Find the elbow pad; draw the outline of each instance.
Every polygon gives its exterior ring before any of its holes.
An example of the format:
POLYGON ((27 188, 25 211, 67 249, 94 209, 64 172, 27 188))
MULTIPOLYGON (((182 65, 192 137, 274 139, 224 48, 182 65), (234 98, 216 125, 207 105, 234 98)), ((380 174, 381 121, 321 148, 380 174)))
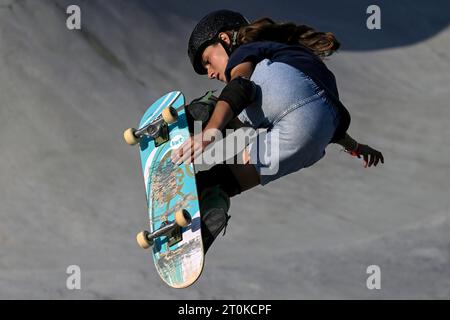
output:
POLYGON ((227 102, 230 106, 232 110, 235 117, 242 112, 243 108, 244 109, 254 101, 256 97, 257 88, 256 84, 252 81, 241 77, 237 77, 232 80, 226 85, 218 99, 227 102))

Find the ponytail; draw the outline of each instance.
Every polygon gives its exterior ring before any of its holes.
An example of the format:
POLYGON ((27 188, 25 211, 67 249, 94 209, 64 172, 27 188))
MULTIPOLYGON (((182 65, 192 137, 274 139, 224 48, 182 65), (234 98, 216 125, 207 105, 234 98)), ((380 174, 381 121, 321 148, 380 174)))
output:
POLYGON ((279 42, 291 45, 301 45, 309 49, 322 59, 332 54, 338 50, 340 46, 340 44, 332 33, 328 32, 319 32, 308 26, 304 25, 297 25, 293 23, 276 23, 269 18, 262 18, 246 26, 241 27, 238 33, 237 40, 238 44, 243 44, 256 41, 272 41, 279 42))

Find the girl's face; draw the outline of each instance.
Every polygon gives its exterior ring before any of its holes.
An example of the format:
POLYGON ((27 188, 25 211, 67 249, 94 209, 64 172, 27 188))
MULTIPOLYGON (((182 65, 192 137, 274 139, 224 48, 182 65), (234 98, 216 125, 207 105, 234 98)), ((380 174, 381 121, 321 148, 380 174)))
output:
MULTIPOLYGON (((209 46, 203 51, 202 58, 202 63, 204 67, 207 71, 208 77, 211 79, 216 79, 223 82, 226 82, 225 73, 225 69, 229 58, 225 50, 221 44, 217 43, 209 46)), ((229 42, 229 38, 224 40, 225 42, 229 42)))

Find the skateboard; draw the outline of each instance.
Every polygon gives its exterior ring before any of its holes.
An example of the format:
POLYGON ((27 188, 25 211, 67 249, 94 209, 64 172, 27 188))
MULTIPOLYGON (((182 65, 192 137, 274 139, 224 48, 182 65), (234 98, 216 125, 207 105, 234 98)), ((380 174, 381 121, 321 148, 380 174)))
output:
POLYGON ((177 90, 166 94, 160 98, 147 109, 140 122, 138 129, 130 128, 124 132, 124 140, 131 145, 139 145, 142 171, 144 179, 146 195, 150 230, 139 232, 136 238, 139 246, 145 249, 151 248, 153 259, 157 272, 165 283, 174 288, 184 288, 193 284, 201 275, 204 264, 204 250, 201 231, 201 221, 197 189, 193 164, 183 164, 179 166, 171 162, 171 152, 181 146, 184 141, 190 137, 185 108, 185 100, 183 94, 177 90))

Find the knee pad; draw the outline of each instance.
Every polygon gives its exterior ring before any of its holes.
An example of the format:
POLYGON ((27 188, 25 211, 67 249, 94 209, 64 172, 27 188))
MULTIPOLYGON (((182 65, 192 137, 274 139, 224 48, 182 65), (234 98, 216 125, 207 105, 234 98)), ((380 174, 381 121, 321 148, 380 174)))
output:
POLYGON ((241 113, 243 109, 244 109, 254 101, 256 97, 257 89, 256 85, 253 81, 246 79, 242 77, 237 77, 229 82, 223 90, 221 94, 218 99, 227 102, 230 106, 232 110, 235 117, 241 113))

